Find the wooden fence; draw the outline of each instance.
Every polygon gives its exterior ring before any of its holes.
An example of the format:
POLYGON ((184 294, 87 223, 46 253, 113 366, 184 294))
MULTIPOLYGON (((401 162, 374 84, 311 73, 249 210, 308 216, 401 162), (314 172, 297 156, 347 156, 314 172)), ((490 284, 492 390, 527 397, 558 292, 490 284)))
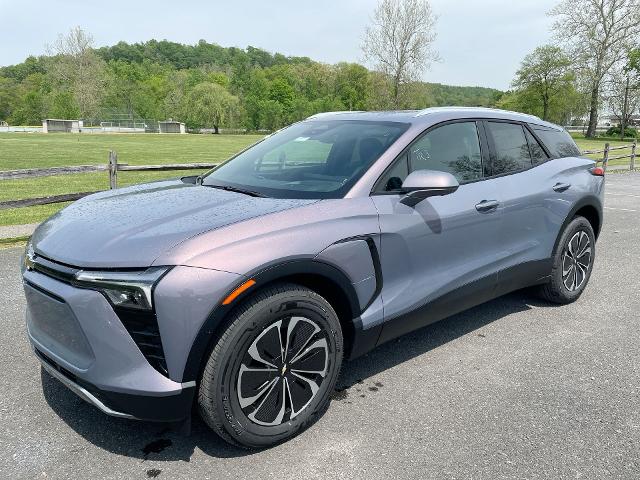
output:
MULTIPOLYGON (((125 163, 118 163, 116 151, 109 151, 109 159, 107 165, 90 165, 55 167, 36 169, 27 169, 8 171, 0 171, 0 181, 12 179, 30 178, 72 174, 104 171, 108 172, 109 189, 117 188, 117 174, 121 171, 165 171, 211 169, 219 164, 215 163, 166 164, 162 165, 129 165, 125 163)), ((606 171, 609 161, 630 158, 629 169, 634 171, 637 154, 637 140, 631 144, 622 146, 611 147, 609 143, 605 143, 605 149, 584 151, 582 155, 597 155, 602 154, 602 158, 596 160, 606 171), (619 151, 627 149, 631 151, 627 154, 611 156, 611 151, 619 151)), ((0 201, 0 209, 17 208, 73 201, 96 192, 91 191, 18 200, 0 201)))
MULTIPOLYGON (((129 165, 125 163, 118 163, 116 151, 110 151, 108 163, 104 165, 90 165, 55 167, 36 169, 27 169, 8 171, 0 171, 0 181, 14 179, 30 178, 93 172, 108 172, 109 189, 117 188, 117 175, 119 171, 163 171, 211 169, 219 164, 216 163, 165 164, 161 165, 129 165)), ((89 192, 83 192, 18 200, 0 201, 0 209, 17 208, 73 201, 98 191, 89 192)))
POLYGON ((637 140, 634 140, 631 144, 613 147, 607 142, 603 150, 592 150, 582 151, 583 155, 597 155, 602 154, 602 158, 596 160, 604 169, 606 172, 609 161, 629 158, 629 170, 631 171, 635 170, 635 162, 637 155, 637 140), (616 151, 627 150, 627 148, 631 152, 625 154, 610 156, 612 151, 616 151))

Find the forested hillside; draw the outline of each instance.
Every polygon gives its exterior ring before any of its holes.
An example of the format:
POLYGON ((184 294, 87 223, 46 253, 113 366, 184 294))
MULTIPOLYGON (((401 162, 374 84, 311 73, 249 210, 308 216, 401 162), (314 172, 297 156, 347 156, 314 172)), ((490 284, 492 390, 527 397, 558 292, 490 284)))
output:
MULTIPOLYGON (((89 38, 79 29, 58 40, 50 56, 28 57, 22 64, 0 68, 0 119, 14 125, 38 125, 43 118, 82 118, 87 122, 128 118, 154 120, 172 118, 186 122, 189 127, 238 127, 253 130, 277 128, 320 111, 385 109, 391 106, 387 78, 356 63, 323 64, 306 57, 289 57, 250 46, 245 49, 219 46, 202 40, 195 45, 187 45, 163 40, 132 44, 121 42, 113 46, 93 49, 89 38)), ((402 98, 402 108, 420 108, 446 105, 493 106, 501 96, 500 91, 478 87, 460 87, 418 82, 407 85, 402 98)))

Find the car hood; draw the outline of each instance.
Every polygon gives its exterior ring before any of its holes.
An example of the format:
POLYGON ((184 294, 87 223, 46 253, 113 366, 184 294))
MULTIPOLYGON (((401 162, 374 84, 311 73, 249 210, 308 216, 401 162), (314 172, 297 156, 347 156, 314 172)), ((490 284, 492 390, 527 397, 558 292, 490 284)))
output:
POLYGON ((84 198, 65 208, 40 225, 32 235, 32 245, 36 253, 61 263, 86 268, 120 268, 147 267, 160 255, 190 237, 230 224, 312 203, 317 200, 279 199, 252 197, 244 194, 190 184, 176 180, 147 184, 95 194, 84 198))

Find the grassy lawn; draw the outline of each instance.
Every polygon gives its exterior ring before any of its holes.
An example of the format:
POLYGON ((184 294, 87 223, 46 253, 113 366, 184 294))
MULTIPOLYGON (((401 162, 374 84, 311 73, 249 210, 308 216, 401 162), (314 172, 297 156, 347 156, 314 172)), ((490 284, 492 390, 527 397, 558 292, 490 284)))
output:
MULTIPOLYGON (((262 137, 258 135, 170 135, 136 134, 45 134, 4 133, 0 135, 0 171, 27 168, 98 164, 107 164, 108 150, 113 149, 118 153, 118 162, 133 165, 180 163, 220 162, 262 137)), ((108 189, 108 175, 105 171, 92 173, 0 181, 0 201, 108 189)), ((64 203, 24 208, 0 210, 0 226, 5 225, 35 223, 43 220, 65 206, 64 203)), ((118 185, 123 186, 151 181, 201 173, 197 170, 184 171, 142 172, 118 172, 118 185)))
POLYGON ((17 208, 0 210, 0 226, 29 224, 34 223, 38 223, 46 219, 70 203, 58 203, 56 204, 44 205, 22 208, 17 208))
MULTIPOLYGON (((581 134, 572 134, 572 136, 581 150, 600 150, 604 149, 605 143, 609 143, 611 147, 627 145, 631 143, 627 141, 623 142, 619 140, 597 139, 587 139, 581 134)), ((630 160, 628 158, 622 159, 610 161, 608 165, 629 165, 630 160)), ((615 151, 611 152, 610 156, 615 156, 625 154, 631 154, 630 150, 615 151)), ((588 155, 589 158, 598 159, 602 159, 602 154, 598 154, 594 155, 588 155)))
POLYGON ((108 150, 116 150, 119 162, 134 165, 181 163, 216 162, 227 158, 239 150, 261 138, 257 135, 169 135, 147 134, 71 134, 5 133, 0 136, 0 170, 96 164, 106 164, 108 160, 108 150))

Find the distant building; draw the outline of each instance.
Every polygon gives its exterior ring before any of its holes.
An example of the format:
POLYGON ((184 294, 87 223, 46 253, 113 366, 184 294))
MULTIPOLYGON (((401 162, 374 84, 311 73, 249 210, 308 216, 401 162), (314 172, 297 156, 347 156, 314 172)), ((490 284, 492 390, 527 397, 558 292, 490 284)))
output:
MULTIPOLYGON (((631 115, 628 122, 628 126, 639 126, 640 124, 640 115, 631 115)), ((621 121, 620 116, 616 115, 611 115, 607 117, 609 122, 613 125, 620 125, 621 121)))
POLYGON ((83 120, 55 119, 44 119, 42 122, 42 128, 43 133, 56 132, 79 133, 83 127, 83 120))
POLYGON ((159 133, 165 133, 186 134, 185 124, 184 123, 171 120, 163 121, 158 122, 159 128, 159 133))

